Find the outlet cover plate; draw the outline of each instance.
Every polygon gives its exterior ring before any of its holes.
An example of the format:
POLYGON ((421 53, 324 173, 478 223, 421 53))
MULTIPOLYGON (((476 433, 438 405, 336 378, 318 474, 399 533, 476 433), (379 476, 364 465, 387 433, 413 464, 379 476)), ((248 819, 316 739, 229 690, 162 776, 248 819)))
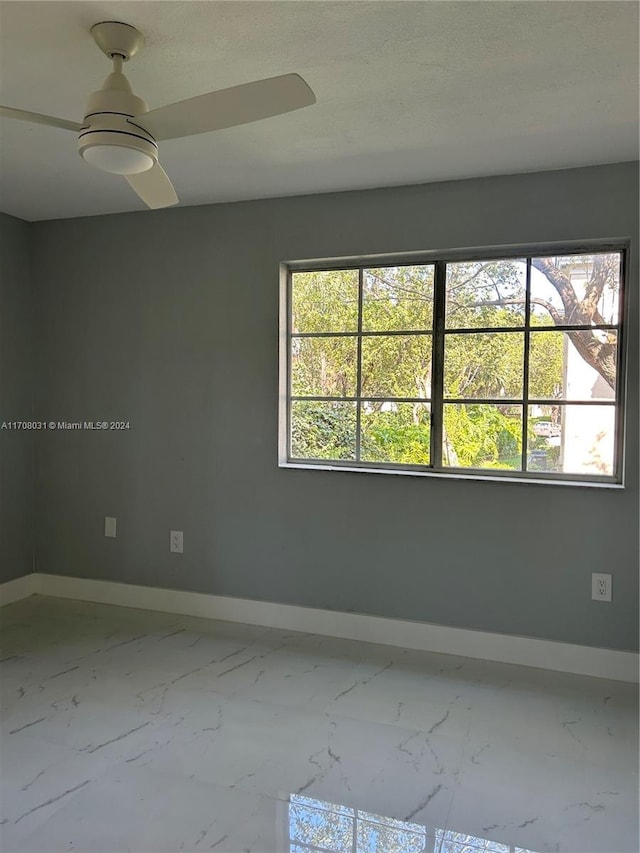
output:
POLYGON ((116 517, 105 517, 104 524, 104 533, 105 537, 116 538, 116 517))
POLYGON ((607 573, 592 573, 592 600, 598 601, 611 602, 612 600, 612 575, 607 573))
POLYGON ((171 530, 170 533, 170 551, 173 553, 183 553, 183 531, 171 530))

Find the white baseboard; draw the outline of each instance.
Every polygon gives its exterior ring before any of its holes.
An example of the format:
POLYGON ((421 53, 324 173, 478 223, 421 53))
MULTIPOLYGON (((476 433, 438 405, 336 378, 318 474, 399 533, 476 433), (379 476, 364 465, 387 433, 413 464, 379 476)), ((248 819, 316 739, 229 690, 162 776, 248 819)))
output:
POLYGON ((35 573, 31 573, 0 584, 0 607, 22 599, 34 594, 34 582, 36 577, 35 573))
POLYGON ((141 586, 115 582, 36 573, 0 586, 0 603, 8 603, 31 594, 36 594, 230 621, 421 650, 468 657, 636 683, 639 679, 639 657, 637 653, 465 629, 404 620, 235 598, 210 594, 141 586))

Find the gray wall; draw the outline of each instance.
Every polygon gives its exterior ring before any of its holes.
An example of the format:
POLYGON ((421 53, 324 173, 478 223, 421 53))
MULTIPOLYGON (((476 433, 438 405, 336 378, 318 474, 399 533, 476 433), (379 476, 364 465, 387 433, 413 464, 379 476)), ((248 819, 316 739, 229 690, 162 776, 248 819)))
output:
POLYGON ((345 610, 630 650, 637 645, 638 559, 638 164, 605 167, 40 223, 33 226, 39 375, 36 406, 41 418, 60 420, 130 420, 131 431, 38 434, 38 569, 44 571, 345 610), (277 468, 278 265, 281 260, 430 249, 634 237, 626 490, 477 482, 277 468), (591 571, 612 571, 615 602, 609 605, 590 601, 591 571), (169 528, 184 529, 185 555, 169 554, 169 528), (103 515, 118 517, 118 539, 103 538, 103 515))
MULTIPOLYGON (((0 422, 30 420, 32 416, 33 369, 33 298, 30 271, 29 225, 23 221, 0 213, 0 422)), ((31 572, 33 568, 33 498, 34 476, 34 441, 32 432, 0 430, 0 583, 31 572)))

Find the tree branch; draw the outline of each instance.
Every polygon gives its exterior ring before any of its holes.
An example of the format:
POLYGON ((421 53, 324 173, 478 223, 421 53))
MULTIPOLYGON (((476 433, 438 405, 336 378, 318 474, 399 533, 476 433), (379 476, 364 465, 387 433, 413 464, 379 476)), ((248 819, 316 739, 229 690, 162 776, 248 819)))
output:
POLYGON ((538 271, 542 272, 558 293, 563 303, 565 310, 565 322, 569 323, 580 322, 580 316, 579 303, 574 289, 568 276, 553 264, 550 258, 545 257, 532 259, 532 264, 538 271))
MULTIPOLYGON (((556 325, 561 325, 564 321, 564 319, 556 307, 546 300, 536 297, 530 297, 530 303, 539 305, 547 310, 556 325)), ((524 299, 506 298, 493 301, 485 301, 468 304, 460 307, 468 308, 483 307, 500 306, 512 304, 517 304, 524 305, 524 299)))

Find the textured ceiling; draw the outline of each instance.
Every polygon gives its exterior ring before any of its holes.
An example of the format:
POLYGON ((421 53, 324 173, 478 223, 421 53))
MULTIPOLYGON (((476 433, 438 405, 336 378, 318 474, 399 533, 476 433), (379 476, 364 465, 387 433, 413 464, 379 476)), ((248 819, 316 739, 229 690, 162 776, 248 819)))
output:
MULTIPOLYGON (((185 205, 411 183, 630 160, 638 157, 638 3, 622 2, 342 2, 126 2, 27 2, 0 3, 0 103, 80 121, 88 93, 99 87, 110 66, 88 35, 91 25, 101 20, 122 20, 138 27, 147 36, 146 48, 124 67, 135 92, 152 108, 211 90, 293 71, 300 73, 316 92, 318 104, 301 111, 228 130, 162 143, 161 159, 185 205)), ((35 220, 144 209, 123 179, 98 172, 80 161, 73 134, 65 131, 4 119, 0 121, 0 209, 26 219, 35 220)))

